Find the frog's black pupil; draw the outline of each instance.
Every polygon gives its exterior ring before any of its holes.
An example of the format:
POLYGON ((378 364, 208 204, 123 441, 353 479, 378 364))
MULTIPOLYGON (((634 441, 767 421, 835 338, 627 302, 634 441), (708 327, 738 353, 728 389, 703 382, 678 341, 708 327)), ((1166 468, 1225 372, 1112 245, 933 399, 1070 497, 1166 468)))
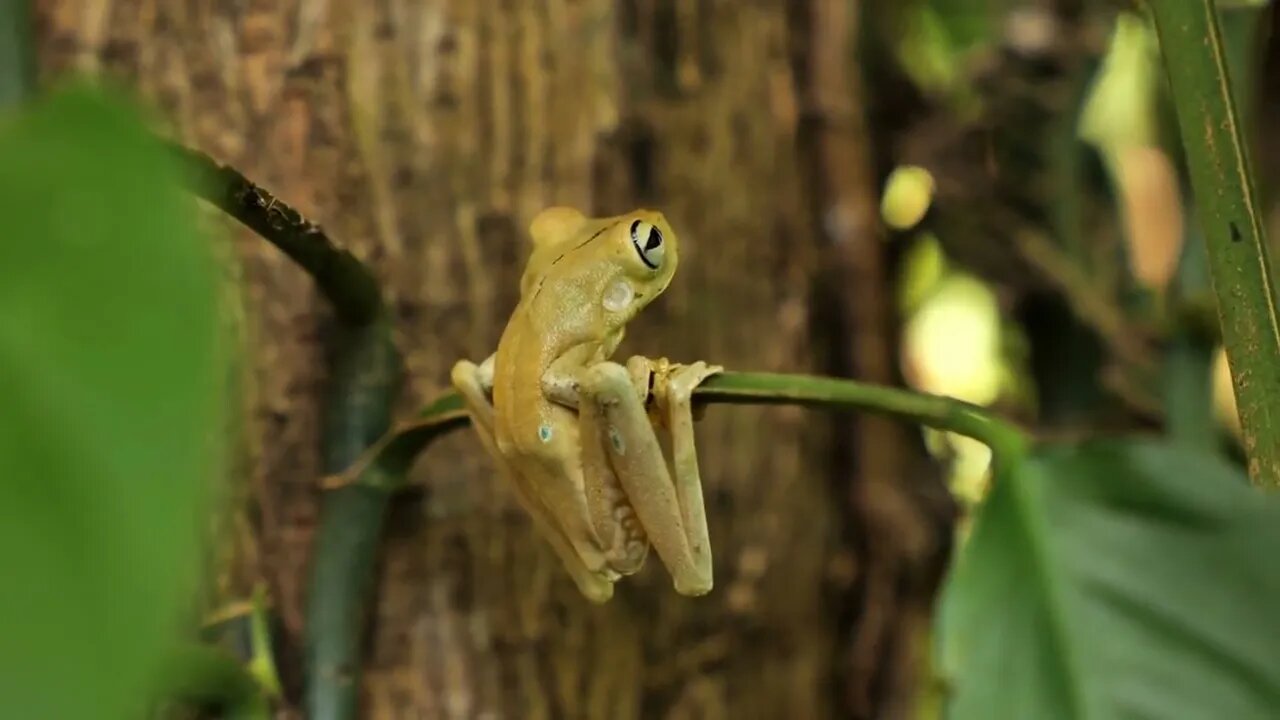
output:
POLYGON ((643 247, 642 246, 637 231, 642 223, 638 220, 634 220, 630 229, 633 246, 642 261, 648 268, 656 270, 658 266, 654 261, 649 258, 648 253, 654 250, 661 245, 662 239, 661 233, 655 227, 649 226, 649 231, 643 247))
POLYGON ((645 247, 646 252, 654 249, 661 244, 662 240, 661 233, 655 228, 651 228, 645 247))

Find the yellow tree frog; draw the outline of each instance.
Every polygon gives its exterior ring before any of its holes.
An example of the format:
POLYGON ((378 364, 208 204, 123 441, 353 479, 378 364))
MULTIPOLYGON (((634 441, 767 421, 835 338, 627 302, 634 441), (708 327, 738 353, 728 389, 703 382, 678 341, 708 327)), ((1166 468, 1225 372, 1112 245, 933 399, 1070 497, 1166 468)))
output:
POLYGON ((640 569, 652 544, 681 595, 703 595, 712 588, 712 560, 694 440, 691 392, 700 382, 723 369, 700 362, 685 366, 633 356, 625 366, 609 360, 624 337, 626 324, 667 288, 678 265, 678 240, 662 213, 645 210, 594 220, 573 209, 555 206, 539 213, 530 224, 533 249, 521 280, 520 297, 494 353, 478 365, 465 359, 454 366, 450 376, 484 445, 584 595, 596 603, 611 599, 615 581, 640 569))

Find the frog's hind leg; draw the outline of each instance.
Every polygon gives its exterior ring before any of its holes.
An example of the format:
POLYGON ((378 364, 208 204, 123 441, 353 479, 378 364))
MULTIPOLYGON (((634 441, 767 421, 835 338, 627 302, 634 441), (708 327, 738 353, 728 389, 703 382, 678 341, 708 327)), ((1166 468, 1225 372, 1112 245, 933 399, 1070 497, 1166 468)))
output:
MULTIPOLYGON (((579 408, 589 405, 595 406, 604 422, 598 429, 603 435, 611 464, 650 541, 671 574, 678 594, 694 596, 706 594, 712 587, 710 555, 706 540, 705 520, 701 517, 701 493, 699 488, 695 502, 686 483, 679 487, 673 482, 657 436, 644 406, 644 400, 635 390, 630 372, 615 362, 601 362, 582 373, 580 387, 583 398, 579 408)), ((680 448, 689 453, 693 447, 682 442, 680 448)), ((688 467, 678 459, 676 469, 688 467)))
POLYGON ((604 550, 609 566, 621 575, 630 575, 640 570, 648 554, 649 541, 641 522, 620 483, 609 460, 606 435, 607 419, 597 403, 585 402, 579 406, 579 434, 584 485, 591 522, 604 550))
POLYGON ((608 601, 613 595, 613 582, 607 575, 591 571, 571 545, 545 507, 535 498, 530 497, 508 461, 498 450, 494 428, 494 409, 490 397, 493 375, 493 355, 480 365, 464 360, 455 364, 451 373, 452 384, 460 395, 482 444, 516 495, 521 505, 529 513, 541 535, 547 540, 583 595, 593 602, 600 603, 608 601))

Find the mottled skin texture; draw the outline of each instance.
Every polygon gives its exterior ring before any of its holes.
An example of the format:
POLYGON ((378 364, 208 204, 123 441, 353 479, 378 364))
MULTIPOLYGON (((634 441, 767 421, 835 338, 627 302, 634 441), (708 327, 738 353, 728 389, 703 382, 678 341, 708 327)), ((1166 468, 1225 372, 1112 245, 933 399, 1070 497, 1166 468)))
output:
POLYGON ((556 207, 541 212, 529 227, 534 247, 521 282, 521 296, 494 354, 479 365, 463 360, 455 365, 452 376, 482 441, 584 595, 597 603, 610 599, 615 581, 640 569, 651 543, 672 576, 677 593, 703 595, 712 588, 711 557, 694 441, 690 393, 705 378, 721 370, 701 362, 683 366, 634 356, 625 367, 609 360, 623 338, 626 323, 666 289, 678 266, 678 239, 661 213, 642 209, 612 218, 589 219, 574 209, 556 207), (654 404, 646 409, 645 399, 652 392, 654 404))

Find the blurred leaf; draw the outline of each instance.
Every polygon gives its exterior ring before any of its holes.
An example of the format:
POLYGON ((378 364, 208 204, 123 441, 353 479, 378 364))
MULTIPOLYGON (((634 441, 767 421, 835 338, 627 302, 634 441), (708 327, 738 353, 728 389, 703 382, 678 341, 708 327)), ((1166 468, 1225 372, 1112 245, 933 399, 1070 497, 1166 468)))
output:
POLYGON ((928 94, 944 99, 959 119, 971 117, 980 110, 980 102, 966 70, 973 55, 1000 42, 1001 21, 1010 4, 1007 0, 975 2, 971 0, 923 0, 892 5, 897 20, 893 33, 894 53, 902 68, 917 86, 928 94))
POLYGON ((940 20, 949 38, 953 51, 962 54, 982 45, 999 43, 1003 19, 1016 4, 1015 0, 929 0, 928 4, 936 18, 940 20))
POLYGON ((1001 362, 999 305, 995 293, 978 278, 961 272, 952 272, 942 279, 929 297, 908 319, 903 330, 903 360, 908 378, 914 387, 931 393, 949 396, 979 405, 989 404, 995 400, 999 392, 1001 362))
POLYGON ((1118 15, 1108 52, 1092 84, 1079 123, 1080 136, 1106 154, 1116 152, 1125 147, 1154 145, 1159 140, 1155 110, 1156 93, 1160 76, 1158 43, 1154 30, 1146 18, 1136 13, 1123 12, 1118 15))
POLYGON ((280 698, 283 691, 276 667, 275 656, 271 636, 265 586, 259 586, 255 591, 252 602, 251 626, 252 658, 248 664, 248 670, 266 693, 269 698, 280 698))
POLYGON ((943 94, 951 91, 958 78, 961 66, 959 54, 943 21, 933 9, 926 5, 913 5, 907 7, 903 15, 903 24, 897 44, 897 53, 903 68, 915 83, 929 92, 943 94))
POLYGON ((1241 429, 1234 391, 1225 350, 1220 346, 1215 349, 1212 372, 1212 388, 1215 416, 1220 424, 1226 427, 1238 443, 1241 439, 1241 429))
POLYGON ((998 476, 948 584, 941 616, 942 664, 952 694, 949 718, 1006 718, 1271 718, 1280 704, 1280 615, 1274 606, 1280 590, 1280 504, 1250 487, 1242 473, 1218 458, 1161 442, 1108 440, 1042 449, 998 476))
POLYGON ((928 210, 933 198, 935 183, 933 176, 927 169, 917 166, 906 165, 896 167, 887 179, 881 201, 881 215, 886 224, 896 230, 907 230, 919 223, 928 210))
POLYGON ((0 566, 5 569, 0 598, 0 718, 139 718, 156 680, 158 658, 174 639, 179 611, 193 586, 206 484, 217 471, 222 414, 213 266, 166 154, 148 135, 132 111, 92 90, 71 88, 0 126, 0 212, 5 228, 0 247, 0 427, 0 566))
POLYGON ((269 701, 253 672, 239 663, 236 658, 219 648, 196 645, 176 647, 166 657, 163 673, 166 692, 203 710, 216 712, 222 720, 269 720, 272 716, 269 701))
POLYGON ((898 289, 898 309, 904 315, 914 314, 939 286, 941 282, 951 271, 940 242, 936 236, 928 232, 922 232, 914 238, 904 254, 898 279, 896 285, 898 289))

